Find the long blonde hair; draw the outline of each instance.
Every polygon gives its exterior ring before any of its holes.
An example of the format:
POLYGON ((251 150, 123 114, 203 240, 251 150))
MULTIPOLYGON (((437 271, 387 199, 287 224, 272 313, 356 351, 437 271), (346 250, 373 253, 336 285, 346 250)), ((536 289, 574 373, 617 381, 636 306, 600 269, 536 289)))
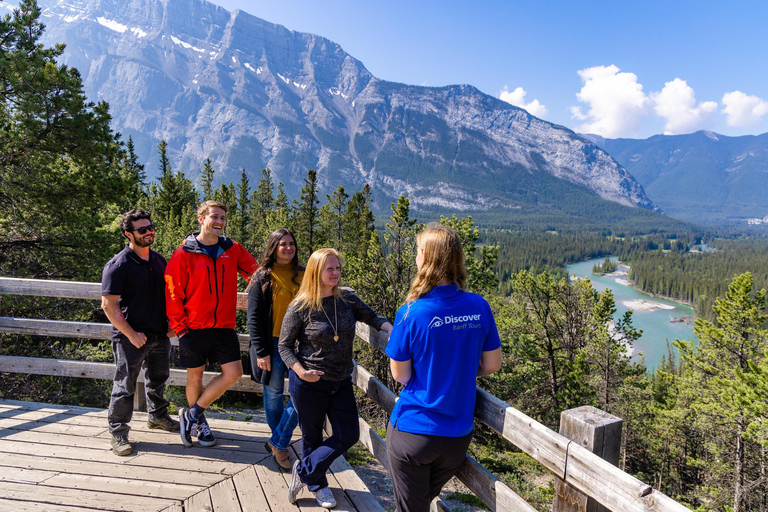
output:
MULTIPOLYGON (((336 249, 330 248, 319 249, 312 253, 307 262, 303 279, 293 303, 297 304, 298 310, 307 309, 311 311, 316 311, 322 309, 322 288, 321 275, 328 258, 332 257, 336 257, 340 266, 344 264, 340 254, 336 249)), ((332 290, 333 296, 338 299, 340 295, 338 283, 332 290)))
POLYGON ((460 290, 464 288, 467 276, 464 264, 464 254, 460 238, 454 230, 440 225, 435 225, 429 227, 417 234, 416 243, 423 253, 423 261, 412 284, 410 293, 406 299, 406 303, 413 302, 423 296, 445 279, 452 284, 456 284, 460 290))

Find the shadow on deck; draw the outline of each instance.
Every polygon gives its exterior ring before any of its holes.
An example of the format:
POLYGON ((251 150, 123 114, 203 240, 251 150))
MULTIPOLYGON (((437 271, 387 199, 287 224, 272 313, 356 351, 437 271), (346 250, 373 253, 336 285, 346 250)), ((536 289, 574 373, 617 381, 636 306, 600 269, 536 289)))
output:
MULTIPOLYGON (((295 506, 286 502, 290 473, 281 470, 264 446, 270 432, 265 423, 208 419, 217 439, 216 446, 208 448, 182 446, 179 435, 146 428, 146 413, 134 412, 130 437, 135 453, 124 458, 112 454, 105 410, 89 408, 4 400, 0 400, 0 510, 68 512, 77 511, 214 511, 219 512, 320 510, 311 492, 303 489, 295 506)), ((343 458, 338 458, 329 472, 329 482, 338 503, 337 511, 383 511, 382 506, 343 458)), ((297 432, 289 452, 294 460, 301 444, 297 432)))

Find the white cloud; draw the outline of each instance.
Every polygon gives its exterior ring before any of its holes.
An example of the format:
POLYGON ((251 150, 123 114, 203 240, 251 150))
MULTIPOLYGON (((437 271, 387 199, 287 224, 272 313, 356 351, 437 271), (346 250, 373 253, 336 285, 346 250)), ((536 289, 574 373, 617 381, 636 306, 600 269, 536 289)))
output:
POLYGON ((548 115, 548 111, 545 105, 541 104, 538 99, 535 99, 529 103, 525 104, 525 97, 527 93, 522 87, 518 87, 513 91, 509 91, 508 86, 505 85, 503 89, 500 92, 499 98, 504 101, 513 105, 527 110, 530 114, 540 118, 544 118, 548 115))
POLYGON ((757 96, 749 95, 737 90, 729 93, 725 93, 722 99, 722 103, 724 107, 721 112, 727 115, 727 125, 734 127, 748 127, 757 124, 768 112, 768 103, 757 96))
POLYGON ((643 86, 638 82, 635 74, 626 72, 622 73, 616 65, 597 66, 580 70, 578 73, 584 84, 577 96, 577 100, 590 106, 585 114, 578 105, 570 108, 573 118, 587 122, 576 128, 580 133, 592 133, 613 138, 634 134, 638 129, 641 118, 646 115, 650 100, 643 91, 643 86))
POLYGON ((696 104, 694 90, 688 85, 686 81, 676 77, 673 81, 667 82, 661 91, 650 95, 654 103, 654 110, 656 114, 666 120, 664 131, 666 135, 689 133, 701 128, 711 114, 717 110, 717 103, 710 101, 696 104))

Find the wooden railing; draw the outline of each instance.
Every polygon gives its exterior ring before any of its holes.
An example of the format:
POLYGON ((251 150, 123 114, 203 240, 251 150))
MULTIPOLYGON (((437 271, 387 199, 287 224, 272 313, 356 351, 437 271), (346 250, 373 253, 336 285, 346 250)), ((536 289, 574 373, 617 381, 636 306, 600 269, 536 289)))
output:
MULTIPOLYGON (((554 512, 587 510, 589 499, 609 510, 625 512, 645 511, 680 512, 689 509, 621 470, 583 446, 590 442, 580 434, 574 441, 553 431, 494 396, 478 387, 475 417, 552 472, 558 480, 554 512)), ((114 374, 114 364, 0 355, 0 372, 22 373, 112 380, 114 374)), ((469 455, 457 476, 478 498, 495 511, 532 511, 536 510, 469 455)), ((0 317, 0 333, 91 339, 109 339, 109 324, 0 317)), ((0 295, 9 294, 82 299, 100 299, 100 283, 87 283, 0 278, 0 295)), ((389 415, 398 397, 393 392, 361 366, 355 365, 352 381, 389 415)), ((384 466, 388 467, 385 441, 361 418, 361 441, 384 466)), ((357 324, 357 335, 382 353, 387 341, 385 336, 364 324, 357 324)), ((261 386, 245 375, 231 389, 240 391, 261 392, 261 386)), ((185 370, 172 369, 168 384, 184 386, 186 382, 185 370)), ((242 350, 248 351, 248 335, 238 334, 242 350)), ((241 293, 238 298, 238 309, 245 309, 247 296, 241 293)), ((438 500, 433 503, 433 509, 446 510, 445 505, 438 500)), ((206 372, 205 381, 214 378, 216 373, 206 372)))

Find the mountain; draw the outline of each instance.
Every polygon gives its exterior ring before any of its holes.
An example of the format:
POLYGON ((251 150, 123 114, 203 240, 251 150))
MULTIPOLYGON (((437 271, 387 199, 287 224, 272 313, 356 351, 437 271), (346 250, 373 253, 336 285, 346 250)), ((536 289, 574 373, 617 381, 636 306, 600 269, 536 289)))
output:
POLYGON ((81 71, 88 97, 109 102, 115 129, 133 140, 150 177, 157 174, 157 143, 166 139, 173 166, 196 179, 206 157, 219 169, 218 180, 235 181, 243 167, 254 181, 266 166, 285 184, 289 195, 296 196, 308 169, 315 168, 325 192, 342 183, 351 192, 370 182, 379 210, 402 193, 410 196, 412 208, 425 210, 566 212, 570 215, 613 208, 617 215, 634 215, 605 201, 653 210, 654 206, 635 179, 603 150, 564 127, 553 125, 467 85, 420 87, 379 80, 334 42, 319 36, 292 31, 237 10, 231 12, 202 0, 41 0, 46 43, 66 42, 65 62, 81 71))
POLYGON ((671 217, 704 224, 714 224, 731 221, 743 222, 746 218, 764 218, 768 213, 768 135, 731 137, 705 131, 701 131, 686 135, 657 135, 644 140, 628 139, 607 139, 592 135, 584 135, 609 153, 641 183, 650 198, 671 217))

